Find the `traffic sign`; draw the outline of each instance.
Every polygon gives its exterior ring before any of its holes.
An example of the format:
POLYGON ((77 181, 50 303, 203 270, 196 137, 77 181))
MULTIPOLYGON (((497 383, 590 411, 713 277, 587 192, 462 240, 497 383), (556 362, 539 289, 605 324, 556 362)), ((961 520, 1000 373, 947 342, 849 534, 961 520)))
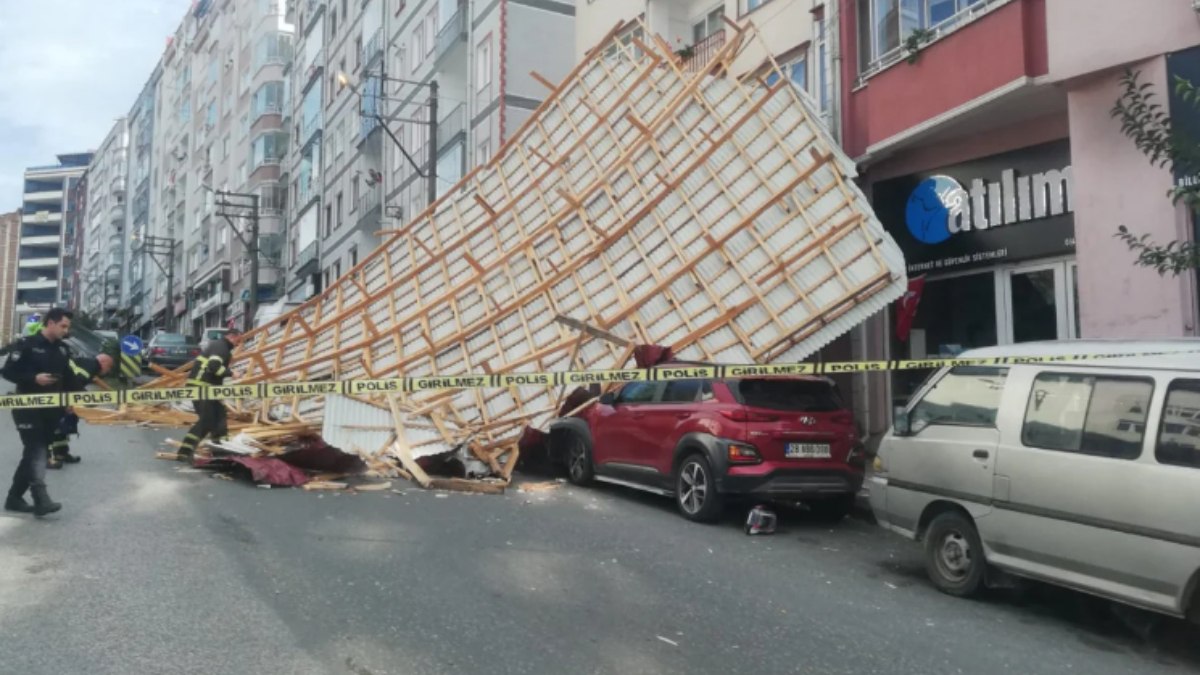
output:
POLYGON ((34 313, 27 317, 26 324, 33 324, 37 323, 41 321, 41 314, 34 313))
POLYGON ((122 353, 131 356, 137 356, 141 354, 144 349, 143 341, 137 335, 129 335, 121 339, 120 345, 122 353))

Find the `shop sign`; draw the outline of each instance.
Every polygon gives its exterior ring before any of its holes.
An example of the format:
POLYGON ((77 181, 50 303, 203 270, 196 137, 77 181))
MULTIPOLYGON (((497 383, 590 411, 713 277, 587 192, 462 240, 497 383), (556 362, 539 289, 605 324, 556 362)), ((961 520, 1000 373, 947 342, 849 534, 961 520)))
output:
POLYGON ((931 172, 882 181, 873 186, 873 201, 878 216, 904 252, 910 274, 934 273, 1073 253, 1074 247, 1073 206, 1073 176, 1066 140, 982 159, 931 172))

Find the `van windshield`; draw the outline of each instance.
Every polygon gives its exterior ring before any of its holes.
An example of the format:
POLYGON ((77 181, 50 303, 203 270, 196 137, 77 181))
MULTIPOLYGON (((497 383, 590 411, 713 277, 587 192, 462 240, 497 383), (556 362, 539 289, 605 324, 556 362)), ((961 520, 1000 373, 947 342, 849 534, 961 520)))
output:
POLYGON ((819 380, 773 379, 742 379, 728 381, 728 385, 736 400, 741 404, 753 407, 785 411, 826 412, 842 410, 844 406, 833 383, 819 380))

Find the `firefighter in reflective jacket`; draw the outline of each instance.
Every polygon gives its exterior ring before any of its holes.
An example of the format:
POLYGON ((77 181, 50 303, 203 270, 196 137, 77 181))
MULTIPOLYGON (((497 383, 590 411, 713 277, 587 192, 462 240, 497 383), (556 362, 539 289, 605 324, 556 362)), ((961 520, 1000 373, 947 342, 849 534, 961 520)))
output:
MULTIPOLYGON (((82 461, 78 456, 71 454, 68 439, 69 435, 78 435, 78 425, 79 419, 70 408, 65 408, 52 437, 49 449, 47 467, 53 469, 59 469, 65 464, 74 464, 82 461)), ((93 358, 77 358, 73 357, 69 358, 70 375, 64 383, 64 391, 69 392, 84 391, 89 383, 99 376, 110 372, 114 363, 112 357, 106 354, 100 354, 93 358)))
MULTIPOLYGON (((229 372, 233 349, 240 340, 240 334, 232 330, 220 338, 210 341, 203 354, 195 360, 187 382, 189 386, 222 385, 229 372)), ((198 445, 207 435, 217 441, 227 435, 227 412, 224 402, 216 400, 197 400, 192 403, 198 419, 185 436, 177 453, 177 460, 191 463, 198 445)))

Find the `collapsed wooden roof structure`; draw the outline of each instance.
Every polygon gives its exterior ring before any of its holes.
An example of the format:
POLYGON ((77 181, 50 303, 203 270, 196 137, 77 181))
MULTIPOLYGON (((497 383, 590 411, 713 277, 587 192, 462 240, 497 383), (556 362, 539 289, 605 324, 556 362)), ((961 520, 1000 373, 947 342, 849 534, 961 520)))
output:
MULTIPOLYGON (((723 363, 799 361, 900 296, 905 287, 903 258, 852 181, 855 169, 829 136, 818 117, 785 77, 729 76, 729 67, 755 30, 744 26, 703 69, 687 68, 663 41, 619 40, 617 29, 557 86, 543 81, 551 90, 544 103, 486 166, 478 167, 420 216, 386 235, 381 246, 319 296, 272 324, 248 335, 235 359, 238 382, 394 377, 622 367, 630 357, 634 343, 669 345, 682 358, 723 363)), ((435 452, 464 445, 494 468, 511 470, 520 429, 548 422, 563 394, 548 385, 402 394, 373 403, 391 407, 401 445, 435 452)), ((293 415, 314 419, 321 405, 280 401, 291 406, 293 415)))

